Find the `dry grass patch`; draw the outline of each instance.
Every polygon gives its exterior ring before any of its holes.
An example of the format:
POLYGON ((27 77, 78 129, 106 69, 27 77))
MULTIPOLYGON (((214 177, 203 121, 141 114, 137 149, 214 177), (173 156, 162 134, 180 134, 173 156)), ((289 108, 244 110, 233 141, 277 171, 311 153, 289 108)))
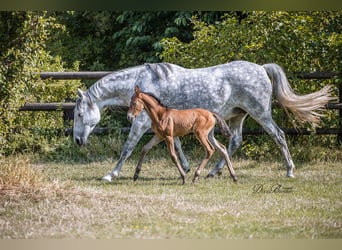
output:
POLYGON ((12 196, 19 195, 17 196, 26 195, 33 196, 33 195, 41 192, 45 187, 46 183, 44 179, 44 176, 39 169, 35 168, 30 162, 28 157, 20 156, 22 157, 12 157, 0 159, 0 193, 3 197, 7 195, 12 196))
MULTIPOLYGON (((55 163, 33 164, 23 159, 36 175, 37 179, 30 177, 32 184, 20 185, 21 190, 29 189, 41 194, 39 199, 32 199, 26 195, 19 199, 7 194, 0 199, 0 238, 182 238, 214 238, 218 239, 237 238, 342 238, 342 230, 342 167, 341 162, 305 164, 297 167, 295 179, 284 178, 286 171, 280 168, 282 163, 275 163, 240 160, 233 160, 239 179, 238 185, 233 183, 226 168, 221 177, 210 179, 201 178, 198 183, 182 186, 176 169, 168 157, 161 157, 153 153, 147 160, 143 167, 140 178, 136 182, 132 181, 136 159, 129 160, 121 172, 121 177, 110 183, 104 183, 99 179, 112 168, 113 164, 108 161, 79 164, 65 164, 55 163), (255 189, 255 185, 262 185, 263 189, 255 189), (58 187, 52 183, 59 183, 58 187)), ((195 159, 191 164, 191 178, 195 168, 195 159)))

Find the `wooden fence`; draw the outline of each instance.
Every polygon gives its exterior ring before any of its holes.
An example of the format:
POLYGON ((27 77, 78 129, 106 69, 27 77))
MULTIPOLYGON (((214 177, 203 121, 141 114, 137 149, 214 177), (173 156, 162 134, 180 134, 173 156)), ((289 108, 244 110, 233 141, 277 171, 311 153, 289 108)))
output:
MULTIPOLYGON (((295 72, 292 74, 288 74, 289 79, 295 77, 301 79, 337 79, 339 100, 339 103, 329 103, 326 108, 329 109, 339 109, 339 123, 338 128, 317 128, 315 134, 336 134, 338 143, 342 144, 342 72, 295 72)), ((71 102, 66 102, 62 103, 27 103, 19 109, 22 111, 62 111, 64 115, 65 125, 69 121, 73 120, 73 111, 75 103, 71 102)), ((97 71, 95 72, 85 71, 83 72, 43 72, 39 74, 41 79, 70 80, 74 80, 98 79, 103 77, 108 74, 113 73, 110 71, 97 71)), ((289 135, 306 135, 313 133, 307 129, 282 128, 285 133, 289 135)), ((252 130, 244 128, 242 133, 247 134, 256 135, 265 133, 262 128, 252 130)), ((108 128, 96 128, 93 133, 104 133, 108 132, 108 128)), ((72 128, 65 128, 65 135, 72 135, 72 128)), ((127 107, 119 106, 117 110, 127 111, 127 107)), ((121 128, 122 133, 128 132, 130 128, 121 128)), ((151 134, 151 131, 147 132, 151 134)))

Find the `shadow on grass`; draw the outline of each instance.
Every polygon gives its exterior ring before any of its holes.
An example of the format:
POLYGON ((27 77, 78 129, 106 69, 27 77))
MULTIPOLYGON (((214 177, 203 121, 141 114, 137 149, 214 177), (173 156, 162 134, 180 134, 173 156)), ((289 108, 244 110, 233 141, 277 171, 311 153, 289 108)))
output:
MULTIPOLYGON (((97 177, 95 178, 88 176, 90 177, 74 177, 70 180, 77 182, 82 183, 89 185, 100 186, 109 186, 113 185, 114 186, 131 184, 136 185, 141 185, 141 186, 154 184, 158 183, 158 185, 169 185, 171 186, 178 185, 182 186, 182 182, 180 178, 178 177, 139 177, 135 182, 133 179, 133 175, 132 177, 126 176, 122 176, 115 178, 110 182, 106 181, 103 181, 102 178, 97 177)), ((187 184, 192 183, 190 177, 187 184)))

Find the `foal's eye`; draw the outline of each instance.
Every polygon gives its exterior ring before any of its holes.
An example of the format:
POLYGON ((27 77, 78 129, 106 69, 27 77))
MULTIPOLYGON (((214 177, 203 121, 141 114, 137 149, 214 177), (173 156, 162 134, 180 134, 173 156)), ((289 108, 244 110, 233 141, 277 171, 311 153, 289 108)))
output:
POLYGON ((84 114, 80 113, 79 112, 78 117, 83 117, 83 115, 84 114))

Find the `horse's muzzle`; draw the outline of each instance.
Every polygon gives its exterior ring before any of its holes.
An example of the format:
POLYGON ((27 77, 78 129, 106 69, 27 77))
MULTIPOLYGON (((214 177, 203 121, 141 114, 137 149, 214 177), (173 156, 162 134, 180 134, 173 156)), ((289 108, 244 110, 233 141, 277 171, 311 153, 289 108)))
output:
POLYGON ((79 137, 75 137, 75 143, 80 146, 84 146, 86 143, 86 141, 79 137))

